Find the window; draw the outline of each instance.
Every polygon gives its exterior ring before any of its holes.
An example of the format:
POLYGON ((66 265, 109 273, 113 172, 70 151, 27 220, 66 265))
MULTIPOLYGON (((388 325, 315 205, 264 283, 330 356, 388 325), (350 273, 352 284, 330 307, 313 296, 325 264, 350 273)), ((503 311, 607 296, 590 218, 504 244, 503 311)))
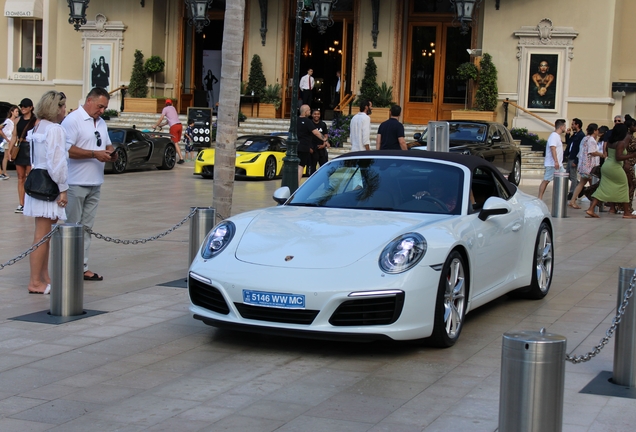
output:
POLYGON ((27 72, 41 71, 42 65, 42 25, 43 21, 39 19, 20 19, 20 63, 18 67, 25 68, 27 72))

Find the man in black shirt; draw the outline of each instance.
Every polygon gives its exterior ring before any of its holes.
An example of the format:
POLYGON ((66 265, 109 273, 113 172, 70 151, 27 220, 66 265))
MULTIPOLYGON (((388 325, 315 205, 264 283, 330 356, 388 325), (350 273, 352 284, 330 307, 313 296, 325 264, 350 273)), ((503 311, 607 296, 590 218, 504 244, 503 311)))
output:
POLYGON ((564 158, 567 159, 567 169, 569 173, 570 185, 569 193, 567 199, 571 200, 574 191, 578 184, 578 155, 580 148, 580 144, 585 135, 582 129, 582 122, 579 118, 574 118, 571 123, 571 128, 568 129, 565 136, 566 140, 566 150, 564 153, 564 158))
POLYGON ((407 150, 404 128, 398 119, 401 113, 401 107, 397 105, 393 105, 390 109, 390 118, 381 124, 378 129, 376 141, 376 149, 381 150, 407 150))
POLYGON ((303 173, 305 167, 311 164, 312 137, 318 137, 322 142, 326 142, 327 140, 318 130, 315 123, 309 118, 310 112, 311 111, 309 105, 302 105, 300 108, 300 116, 297 121, 297 128, 298 146, 297 150, 299 159, 300 159, 298 167, 298 186, 301 182, 303 173))
MULTIPOLYGON (((328 141, 323 141, 315 135, 312 138, 313 147, 312 145, 312 159, 310 165, 310 169, 308 169, 308 174, 311 174, 316 171, 317 163, 320 166, 324 165, 328 160, 327 148, 330 146, 328 141)), ((313 109, 311 113, 311 118, 317 129, 324 137, 328 139, 328 130, 324 121, 321 121, 321 112, 317 109, 313 109)))

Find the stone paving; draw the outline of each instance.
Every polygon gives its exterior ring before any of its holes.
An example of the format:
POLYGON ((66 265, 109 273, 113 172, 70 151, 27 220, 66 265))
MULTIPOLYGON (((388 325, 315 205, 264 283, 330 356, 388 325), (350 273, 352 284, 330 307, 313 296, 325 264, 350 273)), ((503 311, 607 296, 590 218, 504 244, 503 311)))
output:
MULTIPOLYGON (((49 297, 26 294, 29 266, 26 259, 0 272, 0 431, 352 431, 497 431, 502 333, 513 330, 538 330, 542 327, 568 338, 568 352, 584 353, 594 347, 609 326, 616 306, 618 266, 636 267, 636 222, 603 213, 601 219, 585 219, 582 210, 570 210, 570 218, 555 220, 556 268, 552 290, 544 300, 532 302, 504 297, 469 314, 458 345, 442 351, 413 343, 345 343, 274 337, 217 330, 191 318, 186 289, 161 285, 185 277, 188 263, 188 225, 160 240, 136 246, 117 245, 93 239, 89 267, 105 277, 104 282, 85 282, 85 308, 108 313, 60 325, 41 324, 11 320, 10 318, 49 309, 49 297)), ((124 239, 151 237, 175 224, 188 214, 191 206, 212 205, 212 182, 192 176, 192 162, 168 172, 149 171, 107 176, 94 231, 124 239)), ((603 371, 612 371, 613 341, 594 360, 581 365, 566 364, 563 431, 633 431, 636 420, 636 400, 584 394, 579 391, 603 371)), ((6 262, 28 248, 32 241, 33 219, 12 212, 17 204, 15 172, 11 180, 0 182, 2 233, 1 263, 6 262)), ((270 197, 280 182, 237 181, 233 213, 274 204, 270 197)), ((539 179, 523 179, 522 189, 535 195, 539 179)), ((545 198, 550 203, 550 186, 545 198)))

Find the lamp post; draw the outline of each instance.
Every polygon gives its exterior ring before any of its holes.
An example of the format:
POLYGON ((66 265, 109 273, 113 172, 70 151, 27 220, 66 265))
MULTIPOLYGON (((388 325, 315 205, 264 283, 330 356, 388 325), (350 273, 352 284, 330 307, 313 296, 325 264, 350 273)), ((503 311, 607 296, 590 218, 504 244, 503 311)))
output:
POLYGON ((211 7, 213 0, 185 0, 186 6, 188 13, 188 24, 195 27, 197 33, 201 33, 204 27, 210 24, 210 21, 207 15, 207 10, 211 7))
POLYGON ((457 18, 461 25, 461 34, 467 34, 470 26, 472 22, 472 18, 474 10, 481 2, 481 0, 450 0, 451 4, 455 7, 457 18))
MULTIPOLYGON (((293 71, 291 101, 290 112, 290 124, 286 155, 283 159, 284 164, 283 168, 281 185, 289 187, 292 194, 298 187, 298 164, 299 160, 297 150, 298 146, 297 125, 298 97, 299 85, 302 27, 304 18, 305 0, 297 0, 295 39, 295 48, 293 62, 293 71)), ((338 0, 313 0, 315 14, 311 23, 319 28, 319 33, 323 35, 327 27, 333 25, 333 21, 331 17, 331 7, 338 0)))
POLYGON ((73 24, 76 31, 79 31, 81 26, 87 23, 86 16, 86 9, 88 8, 88 4, 90 0, 67 0, 68 5, 70 10, 69 18, 68 20, 69 24, 73 24))

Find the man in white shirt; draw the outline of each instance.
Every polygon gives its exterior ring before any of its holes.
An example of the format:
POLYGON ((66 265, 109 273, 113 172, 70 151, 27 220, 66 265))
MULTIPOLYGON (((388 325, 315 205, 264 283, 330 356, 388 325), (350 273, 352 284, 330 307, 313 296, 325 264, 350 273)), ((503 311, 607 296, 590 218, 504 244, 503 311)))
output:
POLYGON ((370 150, 370 115, 372 111, 372 102, 367 100, 361 102, 359 107, 360 111, 351 119, 350 128, 350 138, 352 146, 352 151, 357 151, 370 150))
POLYGON ((546 147, 545 159, 544 161, 545 171, 544 178, 540 185, 538 197, 542 200, 545 191, 549 182, 553 180, 554 175, 557 171, 561 172, 565 171, 562 165, 563 155, 563 143, 560 135, 564 133, 567 127, 565 119, 558 119, 555 123, 555 131, 549 136, 546 147))
POLYGON ((313 98, 313 90, 315 83, 313 76, 312 78, 313 73, 313 69, 309 68, 307 74, 300 79, 299 85, 301 93, 301 97, 304 105, 305 104, 310 106, 313 98))
MULTIPOLYGON (((106 90, 96 86, 88 94, 84 104, 67 116, 62 123, 66 136, 66 147, 69 153, 68 170, 68 203, 66 208, 67 218, 67 223, 78 223, 89 228, 93 227, 100 196, 100 191, 104 178, 104 163, 116 161, 117 157, 109 137, 106 123, 101 117, 108 105, 110 96, 106 90)), ((104 278, 88 269, 88 255, 91 239, 91 235, 84 231, 84 280, 100 281, 104 278)))

